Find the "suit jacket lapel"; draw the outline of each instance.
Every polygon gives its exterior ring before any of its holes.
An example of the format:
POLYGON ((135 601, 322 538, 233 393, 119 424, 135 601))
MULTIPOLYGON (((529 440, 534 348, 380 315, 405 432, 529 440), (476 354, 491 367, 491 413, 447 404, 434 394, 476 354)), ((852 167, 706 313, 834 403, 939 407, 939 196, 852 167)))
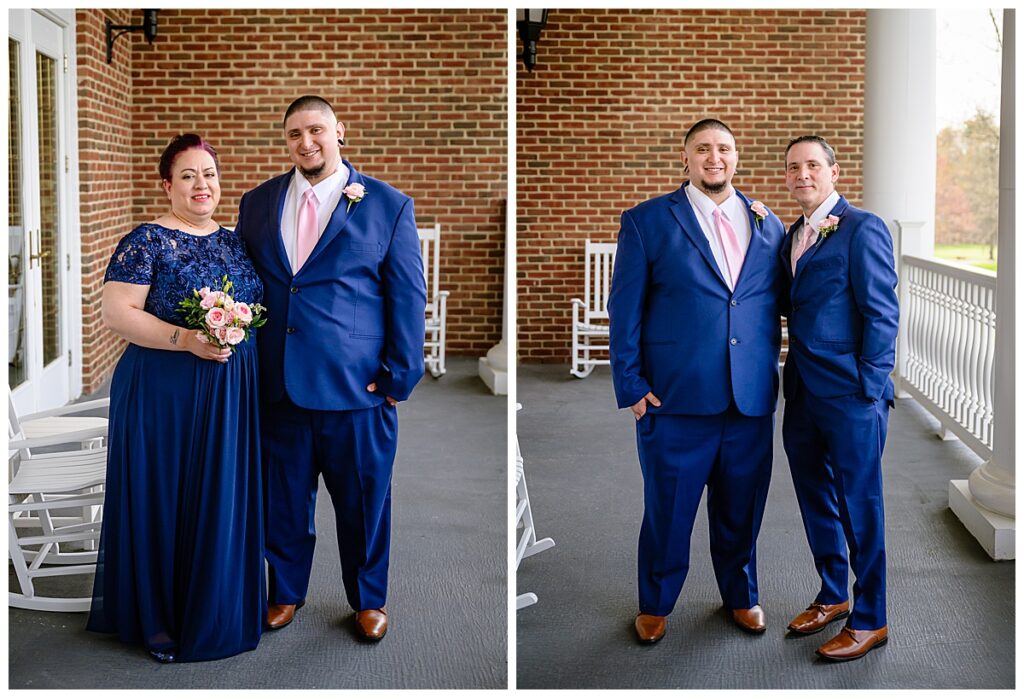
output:
POLYGON ((286 197, 294 172, 294 167, 290 172, 280 178, 277 194, 277 226, 272 229, 274 239, 272 243, 275 247, 280 261, 290 277, 292 274, 292 268, 287 255, 284 245, 282 233, 283 212, 285 205, 286 197))
MULTIPOLYGON (((317 244, 304 264, 303 268, 311 264, 323 251, 344 229, 363 204, 362 202, 350 204, 349 200, 343 193, 327 225, 317 244)), ((347 161, 343 160, 343 164, 348 168, 349 176, 345 186, 357 183, 365 185, 364 177, 347 161)), ((368 191, 366 195, 371 197, 372 193, 368 191)))
POLYGON ((795 241, 796 233, 802 225, 803 218, 802 216, 789 228, 780 248, 780 260, 785 267, 790 278, 793 279, 794 275, 791 259, 792 255, 792 246, 795 241))
POLYGON ((750 241, 744 259, 736 285, 737 289, 745 276, 749 276, 747 269, 755 264, 760 257, 755 256, 761 252, 762 247, 766 244, 761 227, 764 222, 758 223, 756 216, 751 207, 752 201, 736 189, 736 194, 744 203, 745 209, 750 227, 751 233, 750 241))
MULTIPOLYGON (((838 232, 838 228, 828 236, 821 238, 819 233, 818 237, 809 249, 801 257, 798 261, 796 267, 796 272, 794 276, 794 287, 797 276, 798 278, 802 270, 813 258, 818 251, 827 241, 827 240, 838 232)), ((841 218, 849 204, 844 197, 840 196, 839 200, 828 215, 834 215, 841 218)), ((794 226, 795 229, 798 223, 802 227, 804 218, 802 216, 794 226)))
POLYGON ((684 188, 689 185, 689 181, 669 198, 672 202, 671 209, 680 226, 693 244, 700 252, 709 267, 726 288, 729 288, 715 260, 709 244, 697 220, 684 188))

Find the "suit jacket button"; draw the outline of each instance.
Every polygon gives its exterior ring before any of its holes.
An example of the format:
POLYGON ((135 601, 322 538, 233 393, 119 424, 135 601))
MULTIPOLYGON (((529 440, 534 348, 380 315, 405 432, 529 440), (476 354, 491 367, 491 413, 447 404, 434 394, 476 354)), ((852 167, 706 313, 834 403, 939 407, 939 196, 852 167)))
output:
POLYGON ((293 327, 288 327, 286 331, 288 334, 292 334, 296 332, 296 329, 293 327))
POLYGON ((738 340, 735 338, 731 338, 730 340, 730 344, 732 345, 736 345, 738 344, 738 340))
POLYGON ((293 286, 293 287, 290 288, 290 292, 293 294, 297 294, 298 292, 298 288, 293 286))
POLYGON ((737 306, 738 304, 736 300, 734 299, 733 298, 730 302, 730 305, 733 306, 737 306))

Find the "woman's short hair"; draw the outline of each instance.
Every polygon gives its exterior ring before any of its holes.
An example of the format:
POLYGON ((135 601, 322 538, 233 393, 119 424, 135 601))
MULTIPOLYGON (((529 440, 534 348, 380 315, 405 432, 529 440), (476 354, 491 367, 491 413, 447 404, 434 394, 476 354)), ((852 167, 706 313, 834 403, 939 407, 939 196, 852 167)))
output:
POLYGON ((219 160, 216 151, 210 143, 197 134, 189 133, 175 136, 165 148, 159 160, 159 173, 162 180, 170 181, 172 177, 172 170, 173 164, 178 155, 187 150, 194 149, 202 149, 211 155, 218 173, 220 173, 219 160))

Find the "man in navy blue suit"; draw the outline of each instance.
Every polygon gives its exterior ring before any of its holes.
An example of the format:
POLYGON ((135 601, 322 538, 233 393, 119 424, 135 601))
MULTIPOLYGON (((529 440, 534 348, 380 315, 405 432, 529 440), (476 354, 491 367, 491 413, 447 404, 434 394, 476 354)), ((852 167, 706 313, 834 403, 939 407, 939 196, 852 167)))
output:
POLYGON ((881 460, 887 432, 888 409, 893 405, 894 389, 890 374, 894 366, 898 313, 892 237, 880 217, 850 205, 834 188, 840 172, 832 146, 816 135, 794 139, 786 150, 786 185, 804 213, 790 229, 782 246, 780 267, 789 285, 789 351, 784 370, 785 409, 783 439, 808 541, 822 586, 813 603, 787 626, 793 634, 816 634, 833 621, 848 616, 847 623, 837 636, 818 648, 817 654, 833 662, 856 659, 887 642, 884 529, 881 460), (848 593, 848 571, 851 566, 855 575, 852 611, 848 593))
POLYGON ((681 158, 690 180, 673 193, 651 199, 623 213, 609 300, 611 366, 618 407, 631 409, 636 421, 638 453, 643 476, 645 509, 638 544, 639 612, 633 623, 640 642, 653 643, 664 637, 667 615, 673 610, 689 569, 689 543, 698 506, 706 486, 712 561, 722 600, 740 629, 763 634, 767 624, 758 600, 755 547, 770 480, 780 345, 780 306, 784 283, 777 259, 784 232, 781 221, 759 202, 750 200, 730 184, 739 161, 734 136, 725 123, 707 118, 695 124, 686 134, 681 158))
POLYGON ((269 565, 269 629, 286 627, 306 599, 315 542, 314 511, 319 478, 322 474, 335 510, 343 585, 361 637, 378 641, 387 631, 386 595, 389 557, 391 477, 397 442, 397 402, 407 399, 422 375, 426 291, 412 199, 385 183, 361 174, 340 156, 345 131, 329 102, 317 96, 303 96, 289 106, 282 124, 293 168, 242 196, 237 228, 264 283, 268 322, 257 332, 261 374, 261 433, 266 482, 266 554, 269 565))

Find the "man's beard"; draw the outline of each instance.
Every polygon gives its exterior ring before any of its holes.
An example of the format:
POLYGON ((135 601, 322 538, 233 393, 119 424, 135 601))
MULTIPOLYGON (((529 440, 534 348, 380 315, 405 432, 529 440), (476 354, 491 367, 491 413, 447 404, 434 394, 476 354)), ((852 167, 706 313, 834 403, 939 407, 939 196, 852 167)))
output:
POLYGON ((702 179, 700 183, 701 184, 701 188, 705 193, 712 194, 718 194, 724 191, 729 187, 730 183, 727 181, 715 184, 709 183, 702 179))
POLYGON ((327 166, 326 160, 322 164, 316 167, 307 169, 301 166, 297 166, 302 175, 307 178, 317 178, 324 172, 327 166))

